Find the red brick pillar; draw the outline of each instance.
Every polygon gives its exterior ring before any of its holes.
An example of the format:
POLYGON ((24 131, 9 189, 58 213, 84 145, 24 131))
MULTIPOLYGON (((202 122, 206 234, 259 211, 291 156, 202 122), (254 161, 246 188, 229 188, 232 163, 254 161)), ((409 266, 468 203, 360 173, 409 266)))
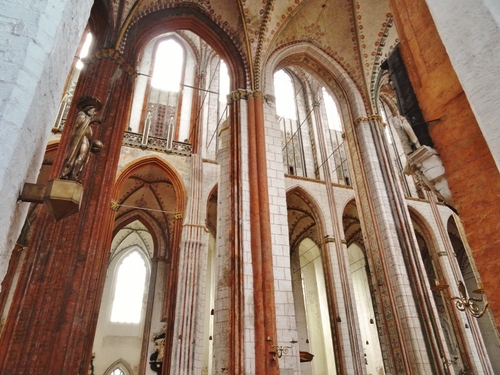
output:
POLYGON ((61 145, 52 170, 52 179, 59 176, 77 111, 76 102, 81 96, 90 95, 97 97, 103 103, 103 109, 97 114, 103 118, 102 125, 93 125, 95 139, 101 140, 105 146, 99 154, 92 154, 81 176, 84 190, 79 214, 56 222, 43 207, 30 240, 18 284, 0 341, 0 374, 87 374, 106 271, 114 217, 110 206, 124 129, 127 125, 135 72, 115 50, 103 50, 96 53, 82 73, 61 141, 61 145))
POLYGON ((250 225, 252 233, 251 241, 254 296, 255 335, 256 373, 264 373, 268 375, 279 374, 278 360, 273 356, 272 352, 278 343, 276 324, 275 298, 272 251, 271 229, 267 177, 266 148, 265 129, 263 109, 263 96, 261 92, 254 92, 248 99, 248 155, 250 191, 250 225))

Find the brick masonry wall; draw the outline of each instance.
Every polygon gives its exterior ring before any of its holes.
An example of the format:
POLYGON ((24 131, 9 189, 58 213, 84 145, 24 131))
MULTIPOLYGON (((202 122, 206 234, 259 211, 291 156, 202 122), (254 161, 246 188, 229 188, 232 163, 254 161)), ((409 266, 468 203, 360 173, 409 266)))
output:
POLYGON ((427 4, 452 65, 463 88, 482 133, 498 167, 500 167, 500 124, 497 120, 500 116, 500 107, 494 103, 500 103, 500 90, 498 90, 500 71, 500 66, 498 62, 500 58, 500 3, 486 0, 462 0, 458 2, 447 2, 432 0, 426 0, 427 4))

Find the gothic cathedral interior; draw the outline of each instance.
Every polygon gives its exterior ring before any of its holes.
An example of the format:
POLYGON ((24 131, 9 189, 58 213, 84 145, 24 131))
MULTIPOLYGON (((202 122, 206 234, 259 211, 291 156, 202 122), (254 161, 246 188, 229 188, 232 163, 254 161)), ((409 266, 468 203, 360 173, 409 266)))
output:
POLYGON ((485 0, 0 0, 0 283, 0 374, 5 375, 240 375, 430 375, 500 374, 500 258, 494 254, 500 247, 500 71, 500 3, 485 0))

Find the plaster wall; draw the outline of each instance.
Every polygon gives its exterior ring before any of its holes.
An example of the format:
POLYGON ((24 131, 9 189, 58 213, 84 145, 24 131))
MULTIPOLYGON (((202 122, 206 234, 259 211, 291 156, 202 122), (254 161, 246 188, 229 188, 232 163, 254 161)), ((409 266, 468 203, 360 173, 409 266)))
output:
POLYGON ((35 182, 41 164, 48 138, 63 90, 64 84, 89 16, 93 0, 31 0, 22 2, 16 1, 0 0, 0 41, 1 49, 0 70, 2 74, 0 96, 0 194, 3 198, 0 203, 0 209, 3 213, 0 218, 0 281, 4 277, 8 264, 10 253, 23 222, 29 204, 15 204, 24 182, 35 182))

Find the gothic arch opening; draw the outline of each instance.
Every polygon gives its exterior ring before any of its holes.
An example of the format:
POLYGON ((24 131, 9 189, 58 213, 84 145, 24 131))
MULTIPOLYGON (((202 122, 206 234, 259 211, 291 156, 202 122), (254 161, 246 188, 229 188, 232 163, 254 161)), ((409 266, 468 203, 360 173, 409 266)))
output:
POLYGON ((433 321, 431 325, 434 329, 435 334, 438 338, 437 342, 437 346, 441 358, 447 358, 448 363, 445 368, 453 368, 453 371, 459 373, 468 369, 469 365, 465 347, 462 337, 460 323, 454 310, 448 299, 435 286, 436 280, 444 280, 443 265, 439 260, 439 257, 444 256, 444 252, 436 256, 436 251, 437 245, 428 224, 416 210, 410 207, 409 211, 419 252, 424 268, 424 273, 422 276, 426 278, 431 290, 434 307, 429 310, 433 312, 431 318, 433 321))
POLYGON ((301 354, 301 373, 313 375, 336 373, 334 342, 332 335, 334 329, 331 319, 333 315, 330 306, 333 291, 328 281, 325 256, 322 239, 322 225, 318 217, 317 209, 306 193, 297 187, 287 193, 287 205, 289 232, 291 272, 295 311, 295 317, 298 333, 298 343, 301 354))
POLYGON ((372 281, 369 262, 365 250, 362 230, 355 201, 351 201, 345 206, 342 218, 353 287, 362 345, 363 349, 364 363, 368 374, 385 374, 384 363, 378 329, 378 312, 373 295, 375 291, 372 285, 372 281))
MULTIPOLYGON (((447 225, 447 230, 458 264, 468 295, 476 298, 481 297, 473 292, 481 287, 474 264, 471 260, 469 246, 466 240, 462 225, 459 222, 457 225, 458 219, 453 214, 448 218, 447 225)), ((495 373, 500 373, 500 361, 492 360, 495 358, 500 358, 500 338, 497 330, 490 309, 480 318, 476 320, 488 355, 491 360, 491 365, 495 373)), ((487 353, 482 353, 479 355, 484 355, 487 353)))

